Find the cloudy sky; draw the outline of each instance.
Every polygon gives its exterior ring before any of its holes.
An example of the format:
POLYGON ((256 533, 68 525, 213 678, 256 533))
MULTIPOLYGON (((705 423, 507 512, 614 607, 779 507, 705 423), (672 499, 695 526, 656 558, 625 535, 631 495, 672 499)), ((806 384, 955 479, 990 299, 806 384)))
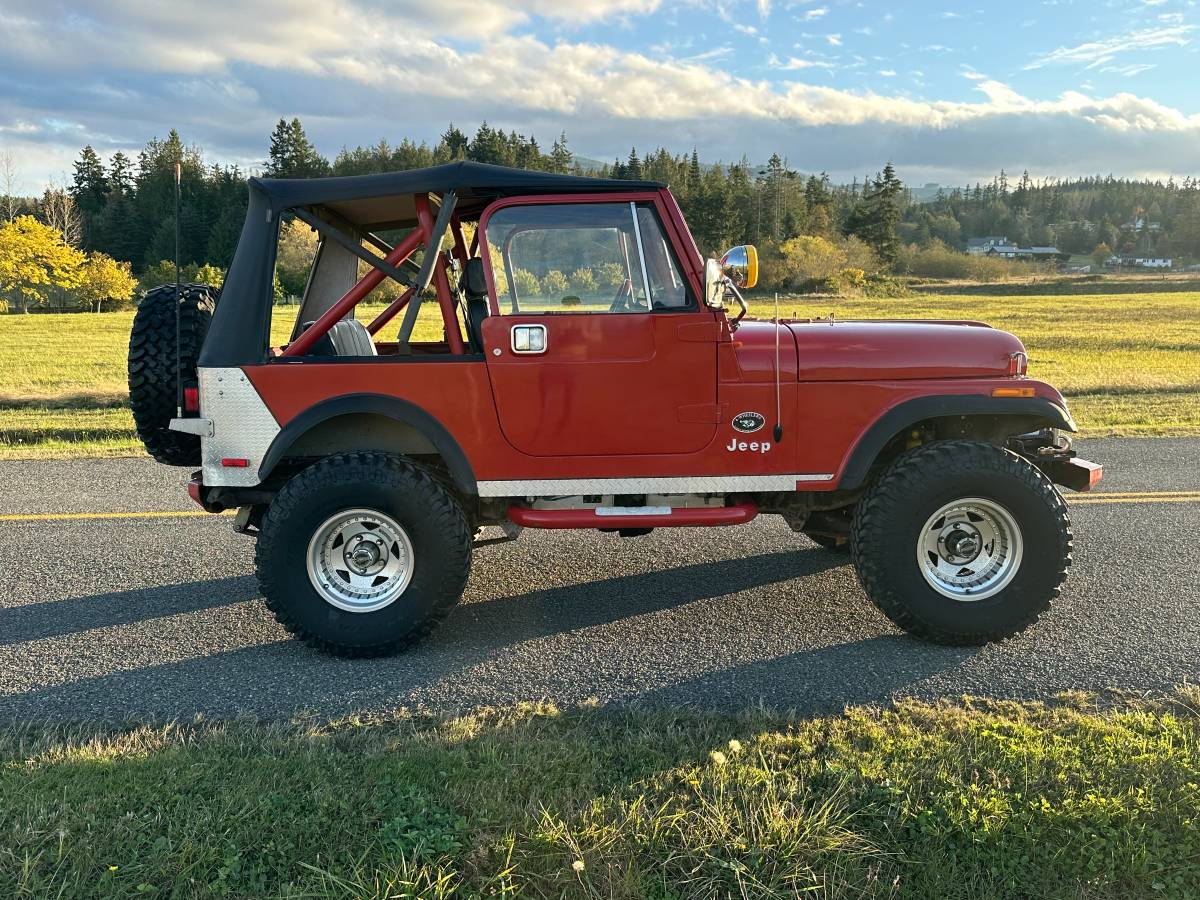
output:
POLYGON ((869 0, 301 0, 0 0, 0 153, 10 152, 27 192, 63 175, 85 142, 102 152, 131 151, 174 126, 216 160, 259 166, 270 130, 280 116, 300 116, 320 149, 332 157, 340 147, 408 136, 433 141, 449 120, 472 132, 480 120, 535 135, 546 145, 564 128, 575 153, 603 159, 661 145, 680 153, 698 145, 703 160, 764 159, 776 149, 801 171, 826 170, 848 180, 893 159, 906 182, 960 183, 1027 167, 1035 176, 1200 174, 1200 12, 1197 0, 1072 0, 898 3, 869 0))

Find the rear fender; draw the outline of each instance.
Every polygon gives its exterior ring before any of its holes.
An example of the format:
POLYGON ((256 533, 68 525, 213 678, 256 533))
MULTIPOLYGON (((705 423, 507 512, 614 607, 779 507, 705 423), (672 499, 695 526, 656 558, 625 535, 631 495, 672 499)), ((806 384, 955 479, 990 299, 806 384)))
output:
POLYGON ((343 450, 370 449, 390 449, 397 452, 421 453, 432 452, 440 456, 458 489, 469 496, 477 493, 476 480, 471 466, 461 447, 442 423, 425 410, 407 401, 384 395, 360 393, 331 398, 316 404, 293 418, 279 433, 267 451, 258 472, 260 483, 265 481, 278 464, 294 449, 320 449, 321 454, 343 450), (354 417, 363 417, 364 422, 381 419, 396 424, 396 429, 382 431, 385 440, 389 433, 397 437, 396 446, 379 446, 380 429, 376 428, 369 446, 357 446, 351 437, 339 447, 327 445, 326 438, 321 436, 321 426, 339 418, 347 418, 351 423, 354 417))

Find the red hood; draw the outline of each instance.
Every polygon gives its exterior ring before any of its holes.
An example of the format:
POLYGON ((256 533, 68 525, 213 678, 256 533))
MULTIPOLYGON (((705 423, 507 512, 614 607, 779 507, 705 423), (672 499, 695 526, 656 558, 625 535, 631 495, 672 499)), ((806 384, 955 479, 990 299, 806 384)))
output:
POLYGON ((896 321, 790 322, 788 326, 796 340, 799 364, 798 378, 802 381, 838 381, 893 380, 1007 376, 1011 354, 1025 350, 1021 341, 1011 334, 977 323, 902 320, 896 321))

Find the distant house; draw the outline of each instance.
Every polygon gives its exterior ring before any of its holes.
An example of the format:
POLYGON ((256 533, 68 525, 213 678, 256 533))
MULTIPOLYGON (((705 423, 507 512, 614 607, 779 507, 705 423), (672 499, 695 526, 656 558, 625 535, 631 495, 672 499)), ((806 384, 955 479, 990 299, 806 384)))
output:
POLYGON ((1016 250, 1017 246, 1004 236, 987 236, 976 238, 968 238, 966 252, 971 255, 985 255, 992 251, 1003 252, 1009 249, 1016 250))
POLYGON ((1162 228, 1161 222, 1153 221, 1147 222, 1143 217, 1137 217, 1124 224, 1125 229, 1139 232, 1143 230, 1147 230, 1151 232, 1160 232, 1162 228))
POLYGON ((1141 257, 1124 257, 1114 256, 1105 261, 1105 267, 1114 268, 1173 269, 1173 258, 1141 257))

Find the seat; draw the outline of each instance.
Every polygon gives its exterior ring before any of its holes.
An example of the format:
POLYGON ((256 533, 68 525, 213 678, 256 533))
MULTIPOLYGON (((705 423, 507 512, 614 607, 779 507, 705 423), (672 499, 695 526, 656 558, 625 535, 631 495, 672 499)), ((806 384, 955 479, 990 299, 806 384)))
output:
POLYGON ((474 352, 480 353, 484 351, 482 339, 482 324, 489 314, 487 282, 482 258, 474 257, 466 261, 460 281, 460 287, 466 299, 467 324, 469 333, 469 341, 474 352))
POLYGON ((342 319, 333 325, 328 333, 335 355, 342 357, 352 357, 377 356, 377 351, 369 331, 361 322, 355 319, 342 319))

